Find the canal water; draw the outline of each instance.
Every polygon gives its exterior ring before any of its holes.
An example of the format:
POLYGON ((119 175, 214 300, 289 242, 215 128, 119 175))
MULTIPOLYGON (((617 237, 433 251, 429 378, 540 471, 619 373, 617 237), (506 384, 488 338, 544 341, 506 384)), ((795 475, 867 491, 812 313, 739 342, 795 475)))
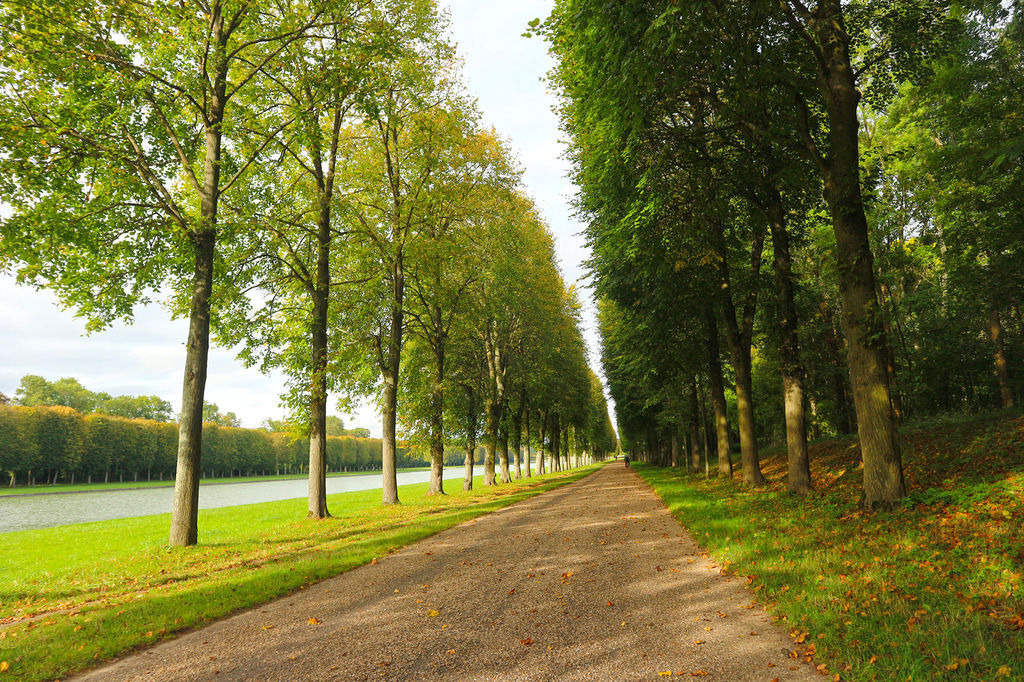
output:
MULTIPOLYGON (((33 495, 28 494, 0 496, 0 532, 7 532, 87 522, 169 513, 172 507, 173 487, 150 488, 33 495)), ((250 504, 303 497, 307 495, 307 479, 284 480, 200 485, 199 508, 205 509, 250 504)), ((378 489, 382 489, 382 474, 373 474, 329 477, 327 481, 327 494, 378 489)), ((397 477, 399 485, 428 482, 430 471, 398 472, 397 477)), ((444 480, 462 478, 464 467, 451 467, 444 470, 444 480)))

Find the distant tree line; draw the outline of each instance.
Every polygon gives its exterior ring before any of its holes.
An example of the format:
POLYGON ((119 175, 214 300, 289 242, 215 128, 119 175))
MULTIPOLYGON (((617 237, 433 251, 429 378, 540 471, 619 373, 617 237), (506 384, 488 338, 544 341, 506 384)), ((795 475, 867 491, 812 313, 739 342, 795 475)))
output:
MULTIPOLYGON (((6 472, 8 485, 64 482, 72 483, 174 479, 178 429, 177 424, 146 419, 130 419, 98 413, 84 414, 68 406, 26 406, 0 405, 0 471, 6 472)), ((249 429, 205 423, 202 436, 204 452, 201 474, 204 478, 308 473, 308 439, 294 437, 288 433, 249 429)), ((327 467, 331 472, 380 470, 381 439, 331 436, 327 440, 327 467)), ((399 446, 397 458, 399 467, 421 467, 427 463, 421 453, 399 446)))

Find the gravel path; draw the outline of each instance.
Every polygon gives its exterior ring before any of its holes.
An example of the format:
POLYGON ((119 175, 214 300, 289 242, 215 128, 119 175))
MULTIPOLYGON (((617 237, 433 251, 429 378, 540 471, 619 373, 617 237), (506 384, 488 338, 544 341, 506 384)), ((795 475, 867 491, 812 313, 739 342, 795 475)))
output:
POLYGON ((300 679, 577 680, 664 679, 665 673, 719 680, 823 679, 807 664, 792 661, 787 654, 793 648, 789 634, 771 622, 741 581, 725 579, 637 474, 619 464, 607 466, 590 477, 432 536, 378 561, 93 671, 85 679, 226 679, 291 680, 300 679))

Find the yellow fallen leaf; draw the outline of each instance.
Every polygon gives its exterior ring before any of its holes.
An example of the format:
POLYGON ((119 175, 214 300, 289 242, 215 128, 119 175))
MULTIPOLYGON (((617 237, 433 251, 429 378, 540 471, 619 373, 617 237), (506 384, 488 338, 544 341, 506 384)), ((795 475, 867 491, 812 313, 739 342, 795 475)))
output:
POLYGON ((8 662, 7 661, 4 661, 0 662, 0 672, 6 672, 8 671, 10 667, 8 662))
POLYGON ((1008 666, 1004 665, 999 667, 996 674, 997 677, 1009 677, 1011 674, 1011 670, 1008 666))
POLYGON ((314 617, 315 618, 309 618, 308 623, 312 625, 317 625, 322 623, 322 621, 314 617))
POLYGON ((659 677, 660 676, 672 676, 672 671, 662 671, 658 672, 659 677))
POLYGON ((696 672, 690 673, 691 676, 698 677, 708 676, 709 672, 705 670, 697 670, 696 672))
POLYGON ((448 651, 447 649, 447 654, 452 655, 456 653, 456 650, 454 649, 449 649, 448 651))
POLYGON ((434 609, 430 609, 429 611, 428 609, 427 616, 430 617, 435 617, 439 616, 439 612, 438 611, 434 609))

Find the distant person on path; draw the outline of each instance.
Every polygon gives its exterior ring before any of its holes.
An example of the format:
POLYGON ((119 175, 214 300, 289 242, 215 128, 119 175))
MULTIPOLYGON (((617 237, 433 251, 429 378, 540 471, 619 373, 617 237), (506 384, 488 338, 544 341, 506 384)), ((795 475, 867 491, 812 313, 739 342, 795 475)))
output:
POLYGON ((629 456, 628 454, 624 454, 624 458, 625 466, 629 468, 630 460, 629 456))

